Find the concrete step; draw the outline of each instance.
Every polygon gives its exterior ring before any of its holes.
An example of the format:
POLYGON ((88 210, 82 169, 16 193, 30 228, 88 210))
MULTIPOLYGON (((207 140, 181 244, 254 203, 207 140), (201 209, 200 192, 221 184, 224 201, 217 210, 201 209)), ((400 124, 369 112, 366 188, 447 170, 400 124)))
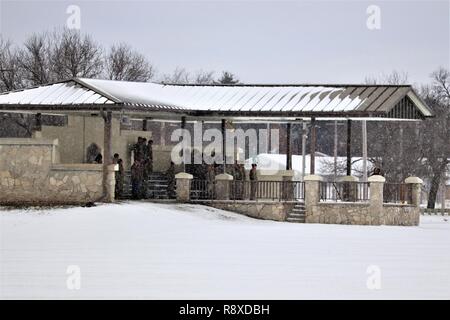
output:
POLYGON ((288 217, 297 218, 305 218, 305 214, 289 213, 288 212, 288 217))
POLYGON ((305 219, 296 218, 292 218, 288 217, 286 220, 287 222, 300 223, 304 223, 305 221, 305 219))

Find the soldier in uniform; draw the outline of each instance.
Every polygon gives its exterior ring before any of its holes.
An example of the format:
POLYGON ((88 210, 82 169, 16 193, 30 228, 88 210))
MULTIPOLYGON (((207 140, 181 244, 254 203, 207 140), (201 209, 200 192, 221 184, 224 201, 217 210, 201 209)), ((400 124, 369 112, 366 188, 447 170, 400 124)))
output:
POLYGON ((122 159, 118 159, 117 162, 118 167, 119 167, 115 174, 116 181, 115 188, 115 195, 116 199, 121 198, 123 194, 124 172, 123 160, 122 159))
POLYGON ((132 192, 132 198, 135 199, 140 199, 142 196, 142 190, 143 174, 142 165, 140 160, 134 159, 134 163, 131 167, 131 172, 132 192))
POLYGON ((249 173, 250 185, 250 200, 255 200, 256 193, 257 189, 257 166, 254 162, 252 165, 252 167, 249 173))
POLYGON ((234 179, 233 186, 234 184, 233 193, 234 199, 241 200, 242 200, 242 191, 243 189, 242 182, 244 179, 242 175, 242 171, 240 166, 236 160, 235 163, 233 167, 233 181, 234 179))

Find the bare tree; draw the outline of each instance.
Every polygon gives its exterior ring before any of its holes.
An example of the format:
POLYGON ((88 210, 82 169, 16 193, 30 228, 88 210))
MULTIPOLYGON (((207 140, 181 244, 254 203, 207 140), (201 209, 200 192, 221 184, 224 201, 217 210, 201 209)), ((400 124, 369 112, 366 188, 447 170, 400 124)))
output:
POLYGON ((214 82, 214 72, 212 71, 208 71, 198 70, 194 75, 193 79, 193 83, 198 84, 213 84, 214 82))
POLYGON ((52 63, 50 59, 51 55, 51 39, 47 33, 32 34, 24 43, 24 48, 20 51, 20 55, 19 59, 21 68, 22 68, 25 82, 29 85, 38 85, 48 83, 53 80, 51 67, 52 63))
POLYGON ((450 162, 450 89, 450 73, 448 69, 440 68, 431 74, 433 81, 431 85, 423 87, 421 91, 422 96, 427 103, 433 110, 435 114, 433 118, 425 120, 422 127, 423 135, 422 151, 424 155, 426 167, 429 170, 430 182, 428 202, 427 208, 434 208, 441 179, 445 179, 445 173, 449 170, 450 162))
POLYGON ((379 83, 393 85, 397 85, 406 84, 408 81, 409 76, 407 72, 403 71, 401 71, 393 70, 391 73, 387 74, 383 73, 378 77, 373 76, 369 76, 365 78, 365 83, 371 85, 375 85, 379 83))
POLYGON ((109 53, 105 59, 105 64, 106 74, 109 79, 114 80, 137 81, 145 82, 151 79, 155 76, 155 69, 147 60, 145 56, 133 50, 129 45, 123 43, 116 46, 112 46, 109 53))
POLYGON ((23 87, 23 76, 21 71, 19 56, 18 51, 14 48, 9 40, 4 40, 0 35, 0 92, 13 90, 18 89, 23 87))
POLYGON ((75 77, 81 77, 94 78, 99 76, 103 70, 103 49, 88 35, 82 35, 79 31, 75 30, 63 29, 62 31, 53 33, 53 39, 54 43, 51 54, 52 66, 52 70, 56 79, 60 80, 75 77))
POLYGON ((165 83, 182 84, 210 84, 214 83, 214 72, 208 71, 199 70, 193 74, 187 71, 185 68, 177 67, 172 74, 164 74, 161 81, 165 83))

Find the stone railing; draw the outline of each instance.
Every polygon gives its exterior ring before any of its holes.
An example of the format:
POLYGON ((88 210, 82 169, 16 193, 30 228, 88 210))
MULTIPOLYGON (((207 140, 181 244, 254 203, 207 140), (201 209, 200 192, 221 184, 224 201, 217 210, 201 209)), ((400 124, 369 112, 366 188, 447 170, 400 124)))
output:
POLYGON ((104 194, 102 185, 103 169, 101 164, 58 164, 58 140, 28 139, 0 139, 0 204, 17 205, 81 204, 98 201, 109 202, 114 200, 115 170, 115 165, 108 166, 107 187, 107 194, 104 194))
POLYGON ((315 223, 359 224, 366 225, 418 225, 420 216, 419 200, 420 198, 420 189, 422 182, 419 178, 411 177, 406 179, 405 183, 410 185, 411 193, 411 199, 410 203, 384 203, 383 194, 385 179, 384 177, 375 175, 368 178, 368 197, 367 201, 352 202, 350 201, 320 201, 320 187, 322 179, 320 176, 313 175, 305 177, 305 192, 306 222, 315 223))

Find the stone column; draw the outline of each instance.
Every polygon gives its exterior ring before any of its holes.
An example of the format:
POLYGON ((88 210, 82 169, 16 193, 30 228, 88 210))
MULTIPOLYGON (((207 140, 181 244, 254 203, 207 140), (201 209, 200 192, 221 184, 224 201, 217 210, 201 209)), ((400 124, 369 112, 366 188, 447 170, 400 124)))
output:
POLYGON ((233 180, 233 176, 229 174, 225 173, 220 174, 215 176, 216 186, 216 190, 215 188, 216 198, 219 200, 228 200, 230 199, 231 189, 231 185, 233 180))
POLYGON ((346 201, 355 202, 357 198, 358 194, 357 186, 354 184, 360 180, 356 177, 352 176, 343 176, 338 179, 339 182, 343 182, 343 188, 341 192, 343 192, 343 194, 341 195, 343 199, 342 200, 346 201))
POLYGON ((411 200, 411 204, 417 207, 421 206, 420 205, 420 199, 421 187, 423 183, 423 180, 417 177, 409 177, 404 180, 405 184, 410 184, 411 186, 411 193, 412 191, 411 200))
POLYGON ((118 171, 118 165, 114 164, 112 164, 107 166, 106 187, 106 192, 104 200, 104 202, 114 202, 115 200, 115 172, 118 171))
POLYGON ((381 224, 381 218, 383 214, 383 191, 385 180, 384 176, 378 175, 374 175, 370 177, 369 176, 368 181, 370 185, 369 213, 371 217, 370 221, 372 225, 377 225, 381 224))
POLYGON ((182 202, 189 202, 190 200, 190 193, 191 181, 194 177, 192 175, 185 172, 181 172, 175 175, 176 183, 176 195, 177 201, 182 202))
POLYGON ((322 177, 317 175, 309 175, 304 177, 305 187, 305 195, 306 217, 307 222, 314 222, 313 220, 307 219, 313 217, 313 207, 319 203, 320 199, 320 182, 322 181, 322 177))

